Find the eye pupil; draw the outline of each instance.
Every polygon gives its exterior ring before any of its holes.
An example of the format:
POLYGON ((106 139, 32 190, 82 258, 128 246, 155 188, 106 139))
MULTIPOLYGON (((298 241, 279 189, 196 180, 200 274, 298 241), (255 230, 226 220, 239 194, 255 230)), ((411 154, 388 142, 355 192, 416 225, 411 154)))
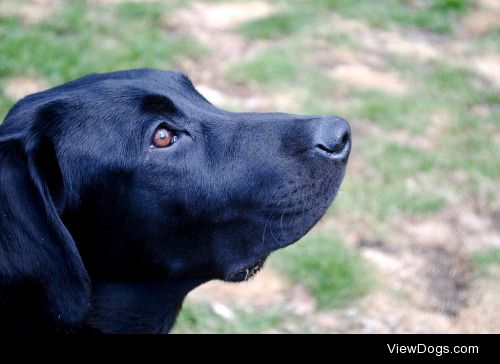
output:
POLYGON ((159 148, 163 148, 167 147, 171 145, 173 141, 173 137, 171 132, 167 129, 163 127, 159 127, 155 132, 153 138, 153 145, 159 148))

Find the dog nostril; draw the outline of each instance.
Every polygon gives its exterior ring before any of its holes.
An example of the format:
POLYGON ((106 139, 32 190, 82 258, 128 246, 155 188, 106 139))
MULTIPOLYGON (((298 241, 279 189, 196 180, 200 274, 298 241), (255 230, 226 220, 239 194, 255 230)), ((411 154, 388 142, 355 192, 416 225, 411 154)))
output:
POLYGON ((345 133, 339 141, 333 144, 333 142, 331 145, 327 146, 323 144, 318 144, 317 147, 322 150, 328 153, 333 154, 338 154, 343 152, 346 148, 346 147, 350 140, 349 134, 345 133))
POLYGON ((351 136, 349 124, 344 119, 336 117, 323 117, 319 124, 318 133, 315 139, 318 144, 316 144, 316 148, 320 149, 324 153, 331 158, 346 161, 348 156, 349 156, 351 144, 351 136))
POLYGON ((346 131, 340 140, 341 141, 332 146, 332 152, 335 153, 341 153, 345 149, 347 144, 349 143, 350 138, 348 133, 346 131))

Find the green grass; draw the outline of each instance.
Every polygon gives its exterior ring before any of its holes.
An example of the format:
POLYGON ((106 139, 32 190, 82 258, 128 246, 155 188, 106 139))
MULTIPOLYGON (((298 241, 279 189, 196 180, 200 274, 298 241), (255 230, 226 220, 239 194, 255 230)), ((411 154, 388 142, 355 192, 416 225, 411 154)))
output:
POLYGON ((413 94, 399 96, 387 94, 381 91, 369 90, 371 91, 356 91, 351 94, 349 113, 354 117, 371 121, 380 127, 387 130, 406 129, 414 133, 420 133, 426 128, 428 112, 432 110, 433 105, 426 102, 426 99, 417 97, 413 94))
POLYGON ((462 108, 468 108, 481 101, 481 93, 475 83, 479 84, 479 79, 477 75, 466 69, 458 67, 440 64, 435 64, 426 75, 426 87, 429 96, 434 96, 447 103, 455 103, 462 108))
POLYGON ((234 311, 235 315, 234 319, 230 320, 225 319, 217 315, 213 311, 208 305, 200 303, 188 303, 183 306, 174 328, 173 333, 216 333, 220 334, 243 333, 256 334, 266 332, 279 332, 283 333, 292 332, 308 333, 310 331, 306 325, 299 318, 279 307, 274 308, 260 312, 246 312, 239 310, 234 311))
POLYGON ((306 23, 329 24, 328 13, 337 12, 344 16, 361 20, 374 27, 386 27, 392 23, 404 27, 416 28, 437 33, 450 33, 454 30, 459 19, 470 10, 472 6, 470 0, 432 0, 424 2, 417 6, 415 2, 396 0, 373 1, 367 0, 321 0, 315 1, 295 0, 281 3, 285 9, 275 14, 249 22, 240 28, 243 34, 252 39, 259 38, 270 39, 292 34, 300 30, 306 23))
POLYGON ((146 19, 151 22, 156 23, 161 20, 161 18, 167 10, 166 6, 162 2, 159 1, 151 3, 125 2, 117 4, 116 13, 120 18, 125 20, 134 21, 138 19, 146 19))
POLYGON ((395 23, 402 26, 419 28, 439 33, 447 33, 452 31, 459 17, 468 11, 471 6, 469 0, 433 0, 425 2, 421 7, 412 6, 410 2, 396 0, 374 1, 364 0, 319 0, 327 9, 336 11, 346 16, 364 20, 369 24, 375 26, 386 26, 391 23, 395 23))
POLYGON ((404 145, 396 144, 390 141, 378 140, 372 143, 378 144, 378 148, 374 146, 367 151, 363 151, 370 166, 375 173, 374 177, 368 183, 364 180, 364 186, 358 181, 352 184, 353 191, 356 195, 358 189, 362 191, 354 200, 353 205, 358 205, 367 210, 382 219, 392 214, 404 213, 415 215, 421 215, 436 212, 446 205, 446 200, 437 191, 426 186, 419 186, 416 190, 408 186, 408 181, 421 174, 431 174, 436 172, 441 156, 438 152, 427 152, 404 145))
POLYGON ((370 276, 370 269, 358 253, 348 247, 341 241, 326 235, 316 235, 305 238, 297 244, 275 254, 272 259, 272 264, 290 278, 301 284, 305 285, 317 300, 320 309, 328 309, 342 307, 363 296, 374 283, 370 276))
POLYGON ((424 82, 421 88, 426 95, 425 99, 429 109, 438 110, 447 109, 451 119, 448 127, 444 130, 438 146, 439 150, 442 155, 440 167, 449 170, 463 169, 471 175, 479 174, 483 177, 496 178, 500 177, 500 160, 491 157, 499 146, 489 136, 499 132, 500 116, 498 105, 500 105, 500 97, 497 91, 490 87, 487 80, 464 68, 440 64, 434 64, 432 68, 424 71, 424 82), (476 108, 480 108, 491 111, 486 116, 480 117, 472 111, 476 108))
POLYGON ((428 189, 415 191, 406 186, 405 180, 388 182, 381 180, 376 181, 347 176, 343 183, 343 187, 339 196, 335 204, 335 208, 338 213, 357 211, 377 219, 382 222, 389 217, 394 216, 415 215, 420 216, 437 212, 446 206, 447 200, 438 193, 428 189))
POLYGON ((499 26, 494 27, 489 30, 479 38, 477 43, 475 44, 476 48, 483 51, 486 50, 492 50, 497 52, 500 51, 500 24, 499 26))
POLYGON ((500 267, 500 248, 493 248, 488 250, 478 252, 473 256, 472 261, 474 266, 478 269, 483 272, 488 271, 491 267, 495 266, 500 267))
POLYGON ((259 19, 243 24, 239 29, 242 34, 251 39, 269 39, 278 38, 295 33, 307 25, 312 18, 312 15, 308 12, 287 11, 275 14, 259 19))
POLYGON ((259 87, 276 88, 282 86, 300 82, 304 75, 304 68, 300 61, 303 50, 299 47, 282 47, 267 50, 262 52, 252 59, 247 61, 236 64, 228 71, 228 78, 236 83, 259 87))
MULTIPOLYGON (((478 175, 483 179, 499 180, 500 176, 500 161, 496 158, 491 158, 498 152, 498 143, 486 134, 488 129, 482 125, 478 127, 484 130, 472 130, 466 135, 459 135, 459 127, 452 131, 456 139, 448 141, 454 150, 454 154, 449 156, 446 167, 453 169, 461 169, 467 171, 469 175, 474 176, 478 175)), ((490 135, 494 136, 495 132, 490 135)), ((462 127, 462 134, 464 129, 462 127)), ((495 128, 491 130, 494 130, 499 128, 495 128)))
POLYGON ((299 41, 297 42, 281 43, 279 46, 262 51, 252 58, 245 61, 236 63, 230 67, 227 73, 228 79, 235 83, 251 87, 257 89, 261 88, 267 91, 303 91, 304 97, 296 100, 301 106, 303 113, 318 114, 336 113, 334 109, 335 104, 331 102, 330 97, 335 97, 339 84, 334 80, 329 78, 325 73, 304 57, 310 50, 299 41))
MULTIPOLYGON (((6 115, 7 111, 13 106, 14 102, 15 101, 11 100, 2 93, 0 93, 0 125, 3 121, 4 115, 6 115)), ((4 86, 1 83, 0 82, 0 87, 4 86)))
POLYGON ((381 178, 385 181, 397 180, 415 175, 415 171, 422 172, 428 172, 435 168, 437 156, 431 152, 427 152, 405 145, 397 144, 389 141, 385 143, 381 139, 379 142, 382 147, 380 154, 374 149, 367 159, 373 168, 378 171, 381 178))
MULTIPOLYGON (((359 150, 373 168, 374 184, 378 181, 389 189, 393 188, 395 200, 404 189, 399 178, 405 178, 422 173, 434 175, 440 189, 447 189, 448 175, 457 170, 465 171, 471 177, 469 186, 462 193, 474 193, 477 186, 477 179, 498 179, 500 175, 500 160, 491 157, 499 145, 489 136, 498 133, 500 119, 498 111, 499 99, 498 92, 488 85, 488 81, 464 68, 436 62, 418 65, 414 62, 405 65, 400 61, 392 64, 414 85, 411 92, 403 96, 393 96, 373 91, 355 94, 347 113, 375 123, 382 129, 390 131, 404 130, 411 135, 425 135, 435 114, 443 113, 448 116, 441 128, 440 134, 434 136, 435 140, 432 150, 427 152, 413 148, 399 146, 390 142, 391 136, 390 132, 383 139, 371 137, 359 150), (478 108, 491 111, 484 116, 480 117, 472 111, 478 108)), ((437 200, 431 198, 431 203, 425 203, 421 207, 430 206, 437 207, 443 205, 444 201, 437 194, 437 200)), ((408 198, 401 198, 401 202, 412 200, 408 198)), ((433 196, 432 191, 428 191, 427 196, 433 196)), ((404 204, 412 210, 411 204, 404 204)), ((414 211, 422 211, 419 207, 414 211)))

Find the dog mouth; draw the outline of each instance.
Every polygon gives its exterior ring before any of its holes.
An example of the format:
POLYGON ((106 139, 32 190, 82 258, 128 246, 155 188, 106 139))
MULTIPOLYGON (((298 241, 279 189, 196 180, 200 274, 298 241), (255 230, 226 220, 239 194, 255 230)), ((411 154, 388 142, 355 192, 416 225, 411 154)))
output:
POLYGON ((250 265, 245 267, 230 275, 226 281, 231 282, 242 282, 247 281, 254 277, 263 267, 265 263, 267 257, 265 257, 250 265))

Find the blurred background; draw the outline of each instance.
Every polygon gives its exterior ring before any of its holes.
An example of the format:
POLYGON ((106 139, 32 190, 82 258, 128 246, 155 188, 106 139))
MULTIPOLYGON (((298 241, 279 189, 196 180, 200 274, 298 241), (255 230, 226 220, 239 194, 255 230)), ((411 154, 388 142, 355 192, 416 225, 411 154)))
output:
POLYGON ((263 272, 250 282, 238 285, 219 282, 209 283, 190 293, 174 331, 178 333, 415 333, 500 332, 500 0, 443 0, 193 1, 184 0, 144 1, 98 0, 78 1, 48 0, 0 0, 0 121, 17 99, 88 73, 146 67, 184 70, 207 98, 219 107, 237 111, 278 111, 313 114, 334 114, 349 118, 353 129, 354 146, 343 186, 332 209, 302 241, 273 255, 263 272))

